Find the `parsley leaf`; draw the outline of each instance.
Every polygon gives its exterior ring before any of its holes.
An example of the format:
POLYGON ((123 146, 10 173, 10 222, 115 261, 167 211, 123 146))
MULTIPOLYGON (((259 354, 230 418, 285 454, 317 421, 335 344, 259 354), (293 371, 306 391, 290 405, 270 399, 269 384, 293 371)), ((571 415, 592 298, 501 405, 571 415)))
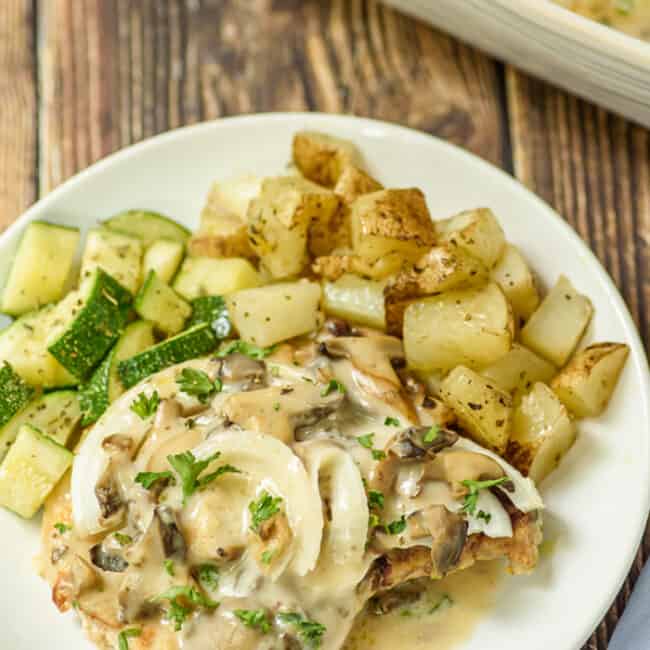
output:
POLYGON ((370 490, 368 493, 368 502, 370 509, 383 509, 384 505, 384 495, 381 491, 370 490))
POLYGON ((192 608, 201 607, 210 610, 217 608, 219 603, 209 598, 193 587, 189 586, 175 586, 155 598, 153 602, 159 602, 165 600, 169 600, 169 607, 167 611, 167 619, 174 623, 174 627, 175 631, 180 631, 185 620, 191 612, 192 608))
POLYGON ((380 519, 378 515, 374 513, 370 513, 368 525, 369 529, 377 528, 382 526, 380 519))
POLYGON ((173 485, 175 481, 174 477, 171 471, 165 471, 161 472, 139 472, 135 478, 135 482, 141 484, 146 489, 151 489, 154 484, 159 481, 169 482, 173 485))
POLYGON ((213 592, 217 589, 219 581, 219 570, 215 565, 209 564, 202 564, 197 567, 196 577, 203 588, 213 592))
POLYGON ((399 427, 400 425, 400 421, 396 418, 390 417, 390 416, 385 418, 384 425, 387 426, 392 426, 399 427))
POLYGON ((509 480, 507 476, 496 479, 483 481, 465 480, 461 481, 462 485, 468 488, 468 492, 464 499, 462 510, 473 516, 475 513, 480 490, 498 486, 508 482, 509 480))
POLYGON ((385 459, 386 455, 384 451, 376 449, 372 449, 371 452, 372 456, 375 461, 380 461, 384 459, 385 459))
POLYGON ((357 442, 362 446, 370 450, 372 455, 373 459, 377 461, 383 460, 386 456, 384 451, 377 449, 373 449, 374 443, 374 433, 368 434, 356 437, 357 442))
POLYGON ((133 542, 133 538, 129 535, 118 532, 114 532, 114 536, 117 541, 121 546, 125 546, 130 544, 133 542))
POLYGON ((342 383, 335 379, 331 379, 321 392, 321 397, 325 397, 336 391, 343 394, 346 392, 345 386, 342 383))
POLYGON ((208 484, 223 474, 229 472, 239 472, 238 469, 230 465, 224 465, 220 467, 214 472, 201 478, 198 477, 212 462, 220 457, 220 452, 216 452, 204 460, 197 460, 191 451, 189 450, 180 454, 167 456, 167 460, 180 477, 183 494, 183 502, 185 505, 187 498, 195 493, 197 489, 203 489, 208 484))
POLYGON ((131 403, 130 409, 143 420, 145 420, 155 414, 160 403, 160 398, 158 392, 154 391, 150 397, 148 398, 144 392, 140 393, 138 397, 131 403))
POLYGON ((174 577, 175 575, 175 571, 174 564, 173 560, 167 558, 164 562, 164 568, 166 572, 169 576, 174 577))
POLYGON ((265 550, 261 555, 261 559, 262 563, 266 565, 270 565, 272 559, 275 554, 275 550, 265 550))
POLYGON ((326 630, 325 626, 315 621, 310 620, 298 613, 295 612, 279 613, 277 618, 283 623, 292 625, 297 631, 302 640, 311 648, 320 648, 322 641, 322 637, 326 630))
POLYGON ((434 442, 440 433, 440 429, 438 425, 434 424, 435 425, 431 426, 424 436, 423 440, 425 444, 430 444, 434 442))
POLYGON ((128 638, 140 637, 142 631, 138 628, 128 628, 120 632, 118 636, 118 650, 129 650, 129 645, 128 638))
POLYGON ((54 528, 58 531, 59 534, 64 534, 69 531, 72 530, 72 526, 62 523, 58 522, 54 524, 54 528))
POLYGON ((218 352, 216 356, 221 358, 237 352, 258 360, 264 359, 275 351, 278 345, 274 345, 267 348, 263 348, 239 339, 230 342, 218 352))
POLYGON ((402 533, 406 528, 406 519, 404 514, 400 519, 389 523, 386 527, 387 532, 392 535, 396 535, 402 533))
POLYGON ((266 611, 262 609, 254 610, 237 609, 232 613, 245 625, 253 629, 259 629, 262 634, 267 634, 271 629, 271 622, 268 617, 266 611))
POLYGON ((204 371, 186 367, 182 371, 179 377, 177 377, 176 382, 181 392, 191 396, 195 396, 201 403, 206 403, 211 396, 221 391, 223 387, 221 379, 217 378, 214 382, 204 371))
POLYGON ((251 515, 251 531, 258 533, 262 523, 275 515, 280 510, 279 505, 283 499, 279 497, 274 497, 266 491, 263 491, 257 501, 252 501, 249 505, 249 511, 251 515))
POLYGON ((482 519, 488 524, 490 523, 492 516, 490 513, 486 513, 485 511, 481 510, 480 509, 476 516, 477 519, 482 519))

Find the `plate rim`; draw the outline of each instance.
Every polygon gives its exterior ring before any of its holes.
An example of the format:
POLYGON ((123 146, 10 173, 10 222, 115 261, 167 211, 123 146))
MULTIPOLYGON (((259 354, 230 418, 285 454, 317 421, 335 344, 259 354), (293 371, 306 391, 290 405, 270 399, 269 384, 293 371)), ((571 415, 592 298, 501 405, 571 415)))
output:
MULTIPOLYGON (((304 128, 328 130, 336 127, 336 123, 343 125, 357 125, 359 131, 365 129, 363 135, 370 138, 400 138, 405 141, 418 141, 424 144, 433 144, 445 153, 478 168, 483 172, 500 176, 508 192, 515 192, 534 204, 538 210, 555 223, 574 246, 578 246, 587 262, 595 271, 611 305, 621 318, 627 342, 630 346, 630 361, 636 365, 641 381, 640 392, 643 398, 639 410, 645 417, 648 436, 650 439, 650 371, 647 355, 637 327, 623 298, 611 277, 595 254, 572 227, 549 204, 509 173, 466 149, 428 133, 392 122, 351 115, 332 114, 321 112, 264 112, 225 117, 176 128, 137 142, 110 154, 75 174, 28 208, 0 236, 0 252, 21 229, 48 209, 49 205, 63 198, 91 177, 148 149, 155 148, 168 141, 184 138, 197 132, 226 130, 233 124, 286 122, 295 123, 296 130, 304 128)), ((576 649, 584 644, 600 623, 611 606, 629 574, 646 529, 648 513, 650 509, 650 445, 648 445, 648 455, 645 472, 645 483, 642 497, 641 512, 646 514, 636 524, 635 534, 629 539, 625 552, 624 571, 607 591, 607 598, 594 612, 593 619, 585 630, 577 630, 576 649)))

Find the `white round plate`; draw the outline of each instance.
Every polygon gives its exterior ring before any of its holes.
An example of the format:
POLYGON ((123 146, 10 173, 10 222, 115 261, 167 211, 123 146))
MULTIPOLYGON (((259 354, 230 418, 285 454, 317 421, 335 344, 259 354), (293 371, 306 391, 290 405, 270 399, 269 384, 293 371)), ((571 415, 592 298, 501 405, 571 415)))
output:
MULTIPOLYGON (((433 217, 443 217, 468 208, 488 205, 498 216, 510 241, 520 247, 547 287, 562 273, 592 299, 596 312, 587 339, 625 341, 631 346, 631 355, 608 411, 600 420, 580 422, 580 439, 542 489, 546 501, 545 532, 553 550, 544 556, 534 576, 505 579, 493 610, 484 618, 462 650, 578 649, 601 620, 628 572, 643 530, 649 506, 649 450, 650 394, 646 356, 628 312, 614 285, 591 252, 559 216, 509 176, 461 150, 429 136, 389 124, 349 117, 308 114, 277 114, 233 118, 182 129, 154 138, 110 157, 73 178, 32 208, 0 238, 0 280, 6 272, 20 234, 28 220, 43 219, 86 228, 122 209, 146 207, 166 213, 191 227, 197 225, 199 211, 212 180, 248 172, 268 175, 282 173, 289 158, 291 137, 299 129, 319 130, 350 139, 360 147, 372 173, 388 186, 416 186, 425 191, 433 217)), ((2 510, 0 514, 0 611, 2 647, 13 650, 88 650, 92 648, 71 616, 61 617, 51 602, 48 587, 34 574, 32 562, 39 545, 38 522, 25 522, 2 510)))

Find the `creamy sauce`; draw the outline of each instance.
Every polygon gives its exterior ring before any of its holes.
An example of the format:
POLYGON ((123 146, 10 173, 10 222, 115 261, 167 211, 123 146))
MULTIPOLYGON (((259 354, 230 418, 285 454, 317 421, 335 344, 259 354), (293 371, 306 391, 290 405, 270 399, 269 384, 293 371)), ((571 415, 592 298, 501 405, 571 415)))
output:
POLYGON ((623 32, 633 37, 646 41, 650 41, 650 0, 552 0, 555 2, 587 18, 598 22, 623 32))
POLYGON ((427 590, 423 600, 431 605, 423 608, 420 604, 412 607, 407 604, 383 616, 376 616, 368 613, 361 615, 343 650, 394 650, 398 649, 419 650, 451 650, 469 638, 477 625, 488 612, 495 601, 498 584, 503 573, 503 566, 500 561, 482 563, 432 584, 427 590))
MULTIPOLYGON (((75 606, 91 639, 101 648, 114 650, 120 629, 137 626, 143 633, 129 640, 129 650, 293 650, 299 634, 276 613, 297 612, 325 626, 321 650, 357 649, 381 648, 444 649, 467 634, 489 603, 499 568, 490 562, 430 584, 417 605, 418 611, 445 596, 445 606, 425 615, 394 612, 381 617, 360 615, 369 599, 413 578, 464 568, 479 560, 513 554, 508 536, 514 536, 508 512, 489 491, 477 501, 488 517, 482 523, 476 516, 463 528, 461 480, 500 477, 510 480, 511 500, 521 512, 535 512, 543 506, 532 483, 488 452, 448 431, 449 442, 425 463, 395 455, 391 447, 405 436, 412 442, 398 449, 416 449, 432 420, 421 421, 388 360, 395 355, 395 341, 382 336, 374 353, 369 340, 339 341, 348 358, 309 357, 305 368, 278 362, 265 365, 243 364, 248 376, 224 382, 224 390, 205 405, 179 394, 174 379, 180 370, 174 367, 144 382, 115 403, 82 443, 73 470, 71 487, 64 481, 47 502, 43 527, 42 575, 53 585, 53 599, 61 610, 75 606), (169 471, 168 456, 191 451, 197 461, 211 458, 206 475, 227 463, 236 468, 185 498, 179 479, 150 492, 135 482, 137 473, 169 471), (190 607, 180 632, 169 622, 169 603, 155 600, 172 587, 201 587, 206 596, 220 603, 219 608, 190 607), (410 529, 390 534, 368 529, 370 514, 367 491, 377 482, 385 482, 385 503, 379 514, 385 523, 423 512, 416 537, 410 529), (280 500, 279 512, 268 519, 268 529, 254 529, 249 505, 266 493, 280 500), (129 407, 137 395, 157 391, 163 400, 155 417, 146 422, 135 416, 129 407), (265 610, 274 628, 266 635, 241 623, 235 610, 265 610), (195 581, 197 568, 207 563, 219 569, 219 582, 214 588, 195 581), (390 550, 408 554, 390 559, 386 576, 375 560, 390 550), (346 387, 346 393, 324 390, 333 376, 346 387), (126 560, 129 565, 101 571, 93 567, 126 560), (485 533, 485 540, 472 546, 470 534, 485 533), (70 532, 55 531, 56 522, 74 526, 70 532), (106 489, 103 502, 96 497, 95 485, 106 489), (451 561, 446 543, 458 549, 451 561), (441 551, 448 568, 437 565, 441 551), (172 557, 172 571, 163 569, 172 557)), ((213 378, 224 369, 215 360, 198 360, 188 364, 213 378)), ((533 567, 538 540, 534 534, 524 545, 525 571, 533 567)))

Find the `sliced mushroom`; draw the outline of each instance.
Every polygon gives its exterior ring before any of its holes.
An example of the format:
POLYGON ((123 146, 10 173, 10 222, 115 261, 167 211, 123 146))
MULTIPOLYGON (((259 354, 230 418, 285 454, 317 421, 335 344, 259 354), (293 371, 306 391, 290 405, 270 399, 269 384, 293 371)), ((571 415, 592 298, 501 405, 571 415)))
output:
POLYGON ((219 376, 224 382, 231 383, 238 383, 242 384, 240 389, 244 391, 253 390, 263 387, 265 382, 266 364, 262 361, 253 359, 245 355, 238 353, 233 353, 222 359, 219 370, 219 376))
POLYGON ((432 569, 431 578, 442 578, 457 566, 467 538, 468 523, 461 515, 449 511, 443 506, 431 506, 418 514, 423 526, 429 533, 432 539, 431 556, 432 569))
POLYGON ((448 482, 451 486, 455 497, 461 497, 468 491, 461 481, 470 480, 475 481, 497 479, 505 476, 505 472, 498 463, 486 455, 462 450, 452 449, 436 456, 425 464, 424 480, 443 480, 448 482))
POLYGON ((99 506, 102 520, 101 522, 104 527, 117 527, 121 521, 125 513, 125 505, 116 482, 113 475, 113 463, 111 459, 102 477, 95 487, 95 493, 99 506))
POLYGON ((109 572, 122 573, 128 568, 129 564, 121 555, 112 551, 105 550, 102 544, 95 544, 89 551, 91 561, 94 565, 103 570, 109 572))
POLYGON ((158 524, 158 528, 164 552, 166 558, 174 557, 184 561, 187 551, 185 540, 179 528, 175 514, 173 510, 167 506, 159 506, 155 509, 154 516, 158 524))
POLYGON ((391 589, 407 581, 430 575, 432 568, 430 549, 425 546, 414 546, 407 548, 395 548, 375 560, 364 580, 357 589, 359 593, 368 597, 391 589))
POLYGON ((102 448, 109 453, 128 453, 131 451, 133 444, 132 438, 128 436, 120 434, 114 434, 106 437, 102 442, 102 448))

